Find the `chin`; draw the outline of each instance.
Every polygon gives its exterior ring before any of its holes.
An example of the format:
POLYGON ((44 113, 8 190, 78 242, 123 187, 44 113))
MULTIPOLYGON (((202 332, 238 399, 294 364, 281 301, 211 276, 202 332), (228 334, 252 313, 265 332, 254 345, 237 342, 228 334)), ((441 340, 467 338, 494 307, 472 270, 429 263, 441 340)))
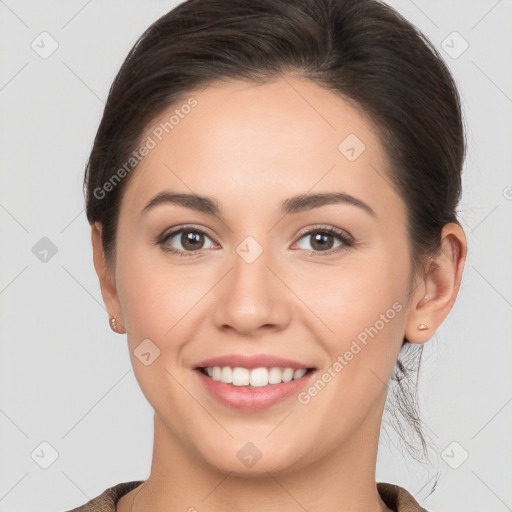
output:
POLYGON ((242 442, 230 439, 229 443, 222 445, 218 443, 210 449, 201 449, 201 454, 206 463, 216 471, 224 473, 229 473, 233 476, 248 478, 267 477, 268 473, 275 474, 283 474, 297 469, 300 465, 300 456, 294 448, 298 444, 290 444, 278 446, 272 443, 253 441, 242 442))

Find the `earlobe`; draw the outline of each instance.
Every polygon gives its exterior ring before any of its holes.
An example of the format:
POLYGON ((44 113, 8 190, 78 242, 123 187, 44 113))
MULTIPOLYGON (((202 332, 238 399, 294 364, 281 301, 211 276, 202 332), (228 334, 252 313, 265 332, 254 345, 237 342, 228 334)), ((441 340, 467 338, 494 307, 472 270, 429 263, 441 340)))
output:
POLYGON ((116 287, 114 274, 108 264, 106 259, 102 240, 101 236, 102 232, 102 226, 99 222, 91 223, 91 238, 93 253, 93 260, 95 269, 98 276, 102 296, 109 318, 116 317, 116 332, 120 333, 124 333, 124 323, 121 309, 116 287))
POLYGON ((423 343, 431 339, 452 308, 457 296, 460 285, 467 252, 467 244, 464 232, 460 225, 455 223, 448 223, 443 228, 441 236, 442 241, 439 253, 431 262, 428 270, 417 288, 412 301, 406 328, 405 336, 410 343, 423 343))

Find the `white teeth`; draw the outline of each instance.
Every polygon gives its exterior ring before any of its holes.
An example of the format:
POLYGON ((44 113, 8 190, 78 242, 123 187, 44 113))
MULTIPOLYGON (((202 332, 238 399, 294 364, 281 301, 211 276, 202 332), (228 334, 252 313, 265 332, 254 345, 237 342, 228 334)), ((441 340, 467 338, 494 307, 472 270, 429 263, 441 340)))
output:
POLYGON ((294 375, 294 370, 291 368, 285 368, 283 372, 282 373, 282 381, 284 382, 288 382, 292 380, 294 375))
POLYGON ((250 385, 254 387, 260 387, 268 385, 269 376, 269 372, 266 368, 262 367, 263 368, 256 368, 251 370, 249 380, 250 385))
POLYGON ((228 366, 224 367, 215 366, 206 368, 206 373, 214 380, 237 386, 243 386, 262 387, 271 384, 278 384, 282 382, 289 382, 303 377, 307 372, 306 368, 294 370, 293 368, 282 368, 276 367, 268 368, 262 367, 251 369, 240 367, 232 368, 228 366))
POLYGON ((272 367, 269 372, 268 383, 271 384, 277 384, 281 383, 282 379, 281 380, 282 372, 280 368, 272 367))
POLYGON ((232 383, 233 381, 233 372, 231 368, 229 367, 223 367, 222 369, 220 378, 221 382, 228 383, 232 383))
POLYGON ((293 377, 294 380, 302 377, 306 374, 307 370, 305 369, 297 369, 299 370, 295 370, 293 377))
POLYGON ((235 367, 232 372, 232 381, 233 385, 238 386, 245 386, 249 385, 250 377, 250 372, 247 368, 235 367))

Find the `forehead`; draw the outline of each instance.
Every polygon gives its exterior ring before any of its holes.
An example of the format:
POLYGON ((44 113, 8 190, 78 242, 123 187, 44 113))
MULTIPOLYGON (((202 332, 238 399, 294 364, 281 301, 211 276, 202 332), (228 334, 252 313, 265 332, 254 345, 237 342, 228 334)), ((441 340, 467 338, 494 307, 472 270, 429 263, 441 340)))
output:
POLYGON ((256 204, 264 197, 267 201, 310 191, 341 190, 359 197, 385 211, 387 202, 397 202, 397 195, 390 182, 388 159, 371 121, 363 112, 339 96, 306 79, 285 76, 274 81, 263 84, 248 82, 218 82, 190 92, 160 115, 147 129, 143 139, 152 141, 151 149, 138 166, 127 188, 123 202, 130 211, 141 210, 151 195, 166 188, 186 192, 218 196, 231 203, 256 204))

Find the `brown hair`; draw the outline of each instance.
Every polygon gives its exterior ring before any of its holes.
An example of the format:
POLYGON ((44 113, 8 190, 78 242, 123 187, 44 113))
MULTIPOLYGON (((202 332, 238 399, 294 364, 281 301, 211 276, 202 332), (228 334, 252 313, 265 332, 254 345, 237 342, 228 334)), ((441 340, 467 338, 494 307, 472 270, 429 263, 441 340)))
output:
MULTIPOLYGON (((399 192, 407 207, 413 274, 422 270, 427 259, 440 249, 442 225, 457 221, 456 209, 461 193, 461 174, 465 151, 465 144, 459 95, 451 74, 437 51, 425 36, 392 8, 376 0, 187 0, 153 23, 138 40, 126 58, 112 85, 87 166, 85 176, 87 217, 90 223, 97 221, 103 225, 102 239, 107 259, 112 265, 115 261, 115 241, 120 203, 131 172, 106 194, 103 186, 129 159, 151 122, 190 91, 219 80, 271 81, 288 72, 306 78, 350 101, 375 124, 391 164, 390 182, 399 192)), ((403 415, 419 436, 425 450, 415 396, 409 386, 415 370, 418 375, 423 345, 412 345, 405 340, 392 378, 398 389, 395 412, 403 415)))

